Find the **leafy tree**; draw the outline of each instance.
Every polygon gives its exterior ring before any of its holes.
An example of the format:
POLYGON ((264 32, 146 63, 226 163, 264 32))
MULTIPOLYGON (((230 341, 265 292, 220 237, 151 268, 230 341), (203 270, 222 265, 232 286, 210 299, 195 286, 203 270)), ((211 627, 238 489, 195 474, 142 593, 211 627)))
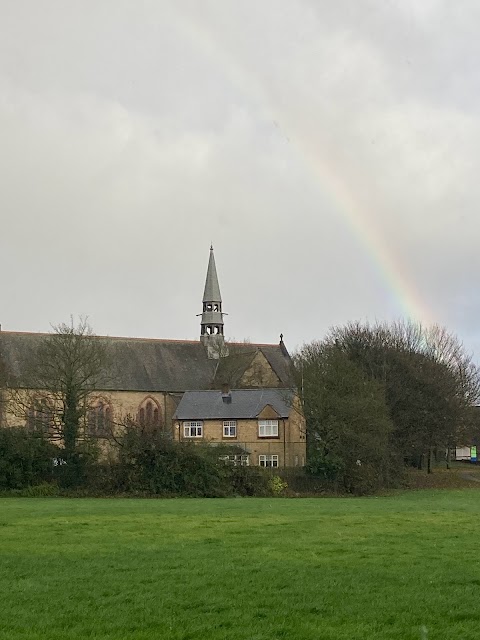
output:
POLYGON ((479 371, 458 339, 440 327, 425 328, 418 324, 407 322, 397 322, 389 325, 379 323, 374 325, 355 323, 333 329, 323 341, 305 345, 295 357, 297 383, 307 424, 308 466, 311 471, 342 482, 347 489, 359 492, 380 486, 399 473, 399 461, 421 466, 426 459, 428 472, 434 452, 444 452, 460 441, 466 442, 475 424, 472 408, 480 397, 479 371))
POLYGON ((308 443, 308 469, 313 473, 324 475, 327 479, 339 481, 348 491, 360 493, 372 490, 389 482, 396 461, 389 452, 389 437, 393 427, 389 417, 383 389, 380 383, 370 377, 335 344, 315 342, 303 347, 295 357, 299 392, 307 425, 308 443))
POLYGON ((335 345, 370 378, 382 384, 390 416, 394 425, 393 441, 407 462, 421 464, 425 458, 429 472, 432 452, 437 449, 446 449, 453 446, 459 440, 468 436, 470 408, 479 399, 479 372, 471 357, 457 338, 438 326, 425 329, 422 325, 409 322, 397 322, 390 325, 385 324, 365 325, 354 323, 332 330, 325 343, 335 345))

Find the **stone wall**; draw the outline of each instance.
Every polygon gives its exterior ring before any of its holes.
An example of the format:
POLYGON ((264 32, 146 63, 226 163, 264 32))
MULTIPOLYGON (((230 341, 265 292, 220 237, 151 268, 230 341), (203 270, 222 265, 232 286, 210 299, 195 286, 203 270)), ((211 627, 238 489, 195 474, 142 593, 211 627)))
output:
MULTIPOLYGON (((293 408, 288 418, 278 418, 278 437, 259 437, 259 424, 257 419, 245 420, 237 420, 237 437, 223 437, 223 420, 203 420, 203 436, 199 438, 184 437, 183 421, 176 421, 174 425, 175 438, 181 441, 200 442, 233 447, 244 450, 249 454, 249 463, 253 466, 259 465, 259 455, 278 455, 278 467, 288 467, 301 466, 305 465, 306 447, 304 420, 293 408)), ((276 413, 267 406, 258 418, 265 419, 277 419, 276 413)))

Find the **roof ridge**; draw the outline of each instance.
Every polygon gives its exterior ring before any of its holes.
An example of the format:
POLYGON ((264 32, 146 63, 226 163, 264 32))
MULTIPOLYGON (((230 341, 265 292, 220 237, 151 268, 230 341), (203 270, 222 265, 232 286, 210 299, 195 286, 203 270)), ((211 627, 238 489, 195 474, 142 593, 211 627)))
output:
MULTIPOLYGON (((148 341, 176 343, 184 343, 201 344, 200 340, 167 338, 159 338, 140 336, 116 336, 100 334, 93 334, 93 337, 104 338, 115 340, 129 340, 148 341)), ((55 332, 29 331, 19 331, 3 330, 0 330, 0 337, 2 334, 17 335, 29 335, 46 336, 55 335, 55 332)), ((256 343, 232 342, 226 341, 226 345, 252 347, 280 347, 280 345, 276 343, 256 343)))
MULTIPOLYGON (((275 391, 279 391, 283 392, 288 391, 293 391, 293 388, 289 387, 257 387, 253 388, 245 388, 229 389, 229 392, 250 392, 254 391, 256 392, 275 391)), ((182 393, 222 393, 222 390, 218 389, 187 389, 182 393)))
POLYGON ((249 347, 247 346, 256 347, 279 347, 281 346, 277 343, 254 343, 246 342, 248 343, 240 342, 230 342, 227 340, 225 341, 227 345, 238 346, 242 346, 249 347))
MULTIPOLYGON (((115 336, 96 334, 92 334, 92 337, 116 340, 133 340, 144 341, 167 342, 201 344, 200 340, 180 339, 170 339, 146 337, 120 336, 115 336)), ((44 336, 48 336, 55 335, 55 332, 45 332, 23 331, 18 331, 0 330, 0 338, 2 334, 13 335, 21 335, 44 336)))
POLYGON ((101 337, 116 340, 127 340, 150 341, 160 342, 177 343, 202 344, 200 340, 182 339, 170 339, 160 338, 129 336, 103 336, 99 335, 96 337, 101 337))
POLYGON ((21 331, 17 331, 3 330, 4 329, 0 330, 0 336, 1 338, 2 334, 17 335, 35 335, 48 336, 53 334, 46 332, 21 331))

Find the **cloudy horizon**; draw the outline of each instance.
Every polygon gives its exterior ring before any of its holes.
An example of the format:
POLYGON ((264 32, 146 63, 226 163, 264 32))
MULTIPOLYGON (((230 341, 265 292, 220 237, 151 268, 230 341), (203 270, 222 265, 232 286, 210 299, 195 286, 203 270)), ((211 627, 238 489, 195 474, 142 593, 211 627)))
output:
POLYGON ((480 333, 475 320, 480 310, 476 273, 480 260, 476 245, 480 224, 476 211, 480 198, 478 146, 480 142, 479 4, 466 0, 453 4, 445 0, 285 1, 181 0, 65 3, 58 0, 0 0, 0 209, 1 213, 0 262, 3 292, 0 319, 4 331, 44 331, 72 316, 87 315, 97 334, 196 340, 210 243, 214 244, 228 337, 275 343, 282 332, 290 351, 309 340, 322 338, 330 326, 357 320, 391 320, 403 316, 444 325, 480 357, 480 333))

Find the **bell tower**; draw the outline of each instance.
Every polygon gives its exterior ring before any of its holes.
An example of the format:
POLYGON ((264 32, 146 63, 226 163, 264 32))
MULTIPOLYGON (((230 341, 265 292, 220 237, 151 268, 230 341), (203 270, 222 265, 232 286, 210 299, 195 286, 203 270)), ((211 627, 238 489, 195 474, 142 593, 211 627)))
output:
POLYGON ((211 246, 203 299, 203 311, 201 315, 201 340, 208 350, 208 354, 209 358, 218 358, 224 355, 226 349, 224 341, 224 327, 222 307, 222 302, 215 262, 213 246, 211 246))

